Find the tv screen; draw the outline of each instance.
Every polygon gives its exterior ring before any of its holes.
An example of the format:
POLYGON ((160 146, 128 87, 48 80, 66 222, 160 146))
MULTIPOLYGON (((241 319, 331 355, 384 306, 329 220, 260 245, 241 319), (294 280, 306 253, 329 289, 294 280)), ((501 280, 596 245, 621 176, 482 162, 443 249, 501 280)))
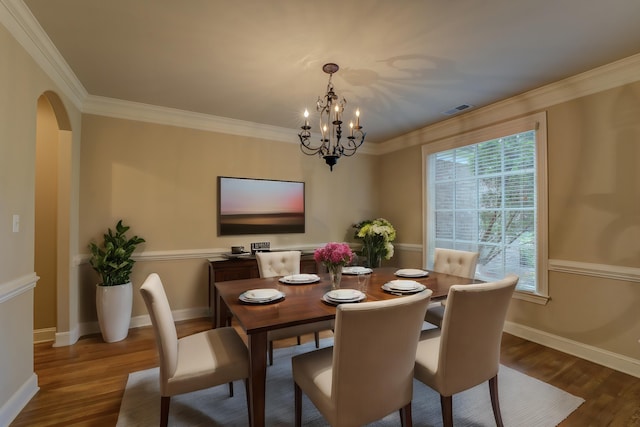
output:
POLYGON ((305 233, 305 189, 304 182, 228 177, 218 176, 218 232, 219 236, 232 235, 296 233, 305 233))

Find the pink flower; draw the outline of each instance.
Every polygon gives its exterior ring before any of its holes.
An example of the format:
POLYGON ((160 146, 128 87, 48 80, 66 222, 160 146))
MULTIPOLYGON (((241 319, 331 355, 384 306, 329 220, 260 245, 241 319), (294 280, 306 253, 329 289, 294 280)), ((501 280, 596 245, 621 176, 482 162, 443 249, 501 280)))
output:
POLYGON ((344 243, 331 242, 321 248, 316 249, 314 253, 314 259, 318 262, 324 263, 326 265, 341 265, 343 266, 349 264, 352 260, 354 255, 348 244, 344 243))

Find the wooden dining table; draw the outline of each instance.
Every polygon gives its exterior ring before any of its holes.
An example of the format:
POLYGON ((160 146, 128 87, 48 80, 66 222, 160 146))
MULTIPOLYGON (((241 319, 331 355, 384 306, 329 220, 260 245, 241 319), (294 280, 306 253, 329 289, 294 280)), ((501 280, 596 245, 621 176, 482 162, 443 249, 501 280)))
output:
MULTIPOLYGON (((251 426, 256 427, 265 426, 265 400, 267 357, 267 331, 296 325, 334 319, 336 314, 336 306, 323 301, 323 295, 332 289, 328 274, 320 274, 321 281, 310 284, 285 284, 279 281, 280 277, 266 278, 256 278, 215 283, 218 298, 215 325, 225 325, 231 313, 246 333, 248 340, 249 360, 250 366, 248 391, 249 395, 251 426), (269 304, 248 304, 239 300, 240 295, 247 290, 270 288, 277 289, 284 294, 284 299, 269 304)), ((401 297, 401 295, 393 294, 382 289, 383 284, 396 279, 414 280, 423 284, 433 292, 431 300, 445 299, 451 286, 457 284, 481 283, 481 281, 429 271, 428 277, 400 278, 395 275, 397 268, 391 267, 375 268, 364 285, 359 284, 357 275, 343 275, 340 287, 359 289, 366 295, 365 301, 375 301, 401 297)))

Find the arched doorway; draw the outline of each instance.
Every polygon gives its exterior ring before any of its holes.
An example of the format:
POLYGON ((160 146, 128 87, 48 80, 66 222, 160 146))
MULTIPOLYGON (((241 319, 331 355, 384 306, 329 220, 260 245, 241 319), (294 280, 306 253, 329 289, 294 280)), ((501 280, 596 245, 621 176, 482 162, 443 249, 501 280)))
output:
POLYGON ((36 138, 35 223, 35 264, 34 268, 40 278, 34 292, 34 341, 48 341, 55 340, 58 331, 69 331, 70 255, 69 237, 70 233, 71 167, 71 147, 72 143, 70 123, 66 109, 57 94, 47 91, 38 98, 37 107, 36 138))

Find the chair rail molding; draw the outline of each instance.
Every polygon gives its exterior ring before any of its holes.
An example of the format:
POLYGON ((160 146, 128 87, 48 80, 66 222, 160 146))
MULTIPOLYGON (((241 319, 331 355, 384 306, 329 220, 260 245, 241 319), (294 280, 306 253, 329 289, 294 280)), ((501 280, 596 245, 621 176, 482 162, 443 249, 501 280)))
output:
MULTIPOLYGON (((205 248, 203 249, 185 249, 161 251, 146 251, 139 253, 134 253, 132 257, 134 260, 143 262, 156 261, 181 260, 196 259, 225 259, 223 254, 227 254, 231 251, 227 248, 205 248)), ((317 248, 324 246, 326 243, 316 243, 291 246, 283 246, 271 248, 272 251, 299 250, 303 252, 312 252, 317 248)), ((74 257, 73 262, 76 265, 87 264, 90 258, 90 254, 79 254, 74 257)), ((361 247, 359 243, 349 243, 352 249, 361 247)))
POLYGON ((39 278, 34 272, 0 284, 0 304, 28 291, 34 289, 39 278))
POLYGON ((405 251, 412 252, 419 252, 421 253, 423 249, 423 245, 421 244, 398 243, 393 243, 394 248, 405 251))
POLYGON ((559 272, 611 279, 625 281, 640 283, 640 268, 591 263, 565 260, 550 259, 548 266, 549 271, 559 272))

